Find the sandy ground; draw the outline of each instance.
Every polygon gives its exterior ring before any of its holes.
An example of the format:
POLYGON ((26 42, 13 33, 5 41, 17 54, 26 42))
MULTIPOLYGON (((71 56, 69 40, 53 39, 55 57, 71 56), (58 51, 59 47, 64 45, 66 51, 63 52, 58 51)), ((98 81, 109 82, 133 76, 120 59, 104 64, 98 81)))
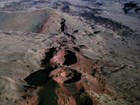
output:
MULTIPOLYGON (((61 37, 65 37, 71 39, 71 36, 74 40, 74 44, 72 46, 85 46, 80 48, 83 55, 94 61, 98 62, 101 68, 101 74, 113 91, 113 95, 107 96, 105 93, 100 95, 98 102, 102 105, 139 105, 140 103, 140 61, 140 53, 139 18, 139 14, 132 15, 133 12, 126 15, 123 12, 120 8, 124 2, 123 0, 116 3, 109 1, 105 2, 97 1, 105 5, 99 6, 97 11, 97 2, 92 4, 88 1, 82 1, 78 0, 75 2, 71 0, 69 2, 63 1, 59 2, 55 0, 49 1, 45 0, 41 2, 37 2, 33 4, 34 0, 24 1, 22 0, 14 2, 14 4, 11 4, 12 1, 8 0, 8 2, 0 1, 2 3, 7 3, 7 6, 3 6, 1 3, 0 22, 0 86, 0 105, 29 105, 24 103, 25 86, 28 85, 24 79, 33 73, 41 69, 37 52, 41 49, 56 47, 60 47, 62 41, 61 37), (83 13, 91 13, 91 6, 95 6, 94 12, 96 11, 101 14, 97 14, 82 16, 83 13), (39 9, 44 8, 45 3, 49 5, 46 6, 54 8, 58 10, 48 9, 38 10, 34 11, 34 9, 39 9), (70 5, 70 11, 62 11, 64 6, 70 5), (65 19, 65 24, 62 24, 62 19, 65 19), (30 12, 27 12, 28 8, 30 12), (64 27, 64 31, 62 31, 64 27), (83 7, 88 6, 90 7, 83 7), (63 27, 61 26, 66 25, 63 27)), ((52 91, 51 87, 57 85, 52 81, 48 82, 50 92, 48 89, 46 92, 51 94, 55 91, 52 91)), ((33 97, 33 105, 38 105, 37 99, 33 97)), ((28 95, 38 96, 36 91, 28 95)), ((66 45, 71 46, 71 41, 66 45)), ((38 97, 44 98, 44 94, 38 97)), ((53 101, 47 99, 50 103, 53 101)), ((54 96, 49 97, 56 97, 54 93, 54 96)), ((46 84, 44 87, 47 88, 46 84)), ((53 104, 56 105, 55 101, 53 104)), ((40 105, 44 105, 43 103, 40 105)))

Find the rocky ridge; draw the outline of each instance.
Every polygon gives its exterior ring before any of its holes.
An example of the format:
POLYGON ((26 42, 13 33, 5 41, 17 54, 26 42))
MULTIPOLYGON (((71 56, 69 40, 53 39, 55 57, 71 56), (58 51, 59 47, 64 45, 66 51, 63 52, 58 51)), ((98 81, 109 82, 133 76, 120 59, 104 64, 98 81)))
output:
MULTIPOLYGON (((0 95, 0 104, 5 105, 61 105, 65 104, 72 105, 118 105, 132 105, 130 104, 138 105, 140 97, 139 96, 139 73, 140 75, 139 68, 140 60, 139 51, 139 35, 132 32, 127 33, 128 28, 120 27, 123 31, 122 33, 116 33, 113 29, 94 23, 88 21, 83 18, 74 16, 73 17, 66 14, 60 13, 56 13, 59 11, 39 10, 31 12, 23 13, 16 13, 16 17, 13 17, 15 13, 1 13, 9 17, 7 20, 5 17, 4 25, 9 24, 9 19, 13 19, 12 21, 16 19, 24 19, 20 17, 26 17, 25 20, 27 20, 25 25, 28 26, 28 22, 30 27, 24 27, 23 20, 13 24, 17 28, 9 27, 12 31, 1 31, 0 36, 0 57, 0 85, 1 90, 0 95), (39 22, 33 21, 32 16, 38 16, 39 22)), ((117 24, 118 27, 115 27, 119 30, 118 28, 120 24, 117 24)), ((4 26, 5 30, 8 27, 4 26)), ((109 22, 105 20, 104 22, 109 22)))

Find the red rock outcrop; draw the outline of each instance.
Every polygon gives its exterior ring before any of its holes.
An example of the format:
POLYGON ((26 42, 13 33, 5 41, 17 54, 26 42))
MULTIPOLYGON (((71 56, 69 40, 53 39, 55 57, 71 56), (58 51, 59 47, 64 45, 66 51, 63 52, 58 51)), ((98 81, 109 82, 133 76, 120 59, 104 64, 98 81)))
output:
POLYGON ((59 24, 61 20, 59 15, 55 13, 51 14, 53 15, 50 15, 49 19, 45 22, 44 23, 42 26, 42 30, 41 28, 40 33, 47 33, 48 34, 50 32, 59 32, 60 30, 59 31, 60 24, 59 24), (56 26, 56 24, 57 24, 57 25, 56 26))
MULTIPOLYGON (((44 59, 41 60, 44 70, 40 70, 40 72, 45 73, 43 72, 48 70, 44 76, 43 74, 41 78, 46 78, 46 80, 46 84, 48 80, 54 80, 58 87, 53 90, 56 94, 57 95, 57 99, 56 103, 58 103, 58 105, 62 105, 67 103, 67 105, 95 105, 98 103, 97 96, 103 94, 103 90, 105 90, 105 87, 101 86, 104 85, 100 72, 100 66, 95 62, 84 56, 83 56, 82 52, 80 52, 79 48, 70 47, 66 46, 62 46, 57 48, 52 48, 44 50, 42 51, 45 53, 44 59), (91 93, 94 93, 94 95, 91 95, 91 93)), ((31 76, 35 75, 34 73, 25 79, 28 82, 26 83, 30 83, 31 81, 29 80, 31 76)), ((30 85, 37 84, 33 82, 32 82, 33 83, 28 85, 30 85)), ((40 78, 40 82, 42 83, 44 83, 45 81, 41 82, 42 81, 40 78)), ((40 74, 39 74, 40 76, 42 75, 40 74)))

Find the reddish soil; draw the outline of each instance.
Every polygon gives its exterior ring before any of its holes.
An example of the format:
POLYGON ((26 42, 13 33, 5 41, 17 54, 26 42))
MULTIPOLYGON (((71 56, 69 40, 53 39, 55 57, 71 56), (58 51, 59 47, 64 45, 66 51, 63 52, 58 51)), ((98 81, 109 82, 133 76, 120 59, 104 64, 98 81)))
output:
MULTIPOLYGON (((45 83, 50 80, 54 80, 57 86, 58 87, 53 90, 56 93, 57 97, 57 101, 56 101, 58 105, 62 105, 67 103, 67 105, 95 105, 98 103, 97 98, 96 96, 92 96, 91 97, 90 92, 92 92, 99 95, 103 94, 105 89, 105 85, 102 78, 100 74, 100 66, 95 62, 84 56, 83 56, 81 52, 72 47, 67 47, 63 46, 59 48, 52 48, 44 50, 41 50, 38 52, 43 51, 43 53, 39 53, 45 55, 43 59, 40 61, 42 61, 44 65, 48 65, 46 66, 42 66, 45 68, 44 69, 39 71, 42 72, 42 73, 47 70, 48 70, 44 76, 47 77, 46 78, 46 82, 41 82, 42 80, 40 82, 44 84, 45 83), (47 68, 49 67, 50 69, 47 68), (104 88, 103 86, 104 84, 104 88)), ((25 79, 29 85, 34 85, 33 84, 34 82, 31 84, 30 79, 34 77, 32 76, 36 74, 34 73, 25 79)), ((41 76, 41 74, 38 74, 38 76, 41 76)), ((42 78, 43 76, 42 74, 42 77, 39 78, 42 78)), ((42 86, 41 84, 38 85, 42 86)), ((38 90, 42 91, 41 89, 38 90)))

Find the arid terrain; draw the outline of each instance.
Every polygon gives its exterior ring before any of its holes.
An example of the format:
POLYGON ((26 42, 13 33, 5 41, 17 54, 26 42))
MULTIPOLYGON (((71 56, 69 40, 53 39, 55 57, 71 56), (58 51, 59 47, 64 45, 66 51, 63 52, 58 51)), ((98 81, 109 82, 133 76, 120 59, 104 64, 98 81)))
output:
POLYGON ((140 105, 140 30, 140 21, 139 0, 133 0, 135 6, 126 13, 123 9, 131 4, 131 0, 0 0, 0 105, 140 105), (135 11, 136 8, 139 11, 135 11))

